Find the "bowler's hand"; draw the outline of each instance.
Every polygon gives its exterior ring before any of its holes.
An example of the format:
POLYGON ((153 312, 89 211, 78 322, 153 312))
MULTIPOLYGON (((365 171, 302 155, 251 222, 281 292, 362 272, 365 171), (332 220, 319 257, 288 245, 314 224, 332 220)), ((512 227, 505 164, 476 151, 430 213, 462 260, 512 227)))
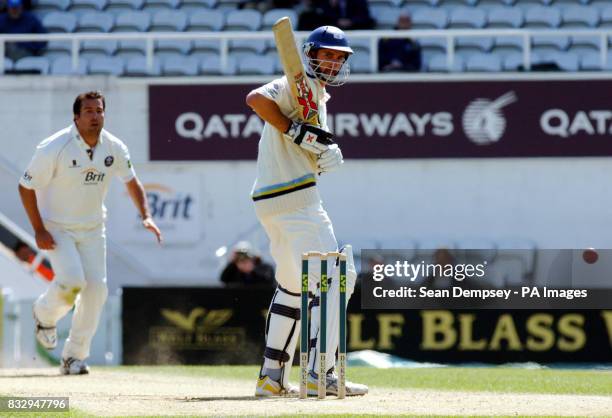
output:
POLYGON ((35 231, 35 237, 36 243, 39 249, 44 250, 52 250, 56 248, 56 244, 51 234, 45 229, 35 231))
POLYGON ((147 216, 149 217, 144 218, 142 222, 144 227, 153 233, 154 233, 159 244, 163 243, 163 238, 160 230, 150 216, 147 216))

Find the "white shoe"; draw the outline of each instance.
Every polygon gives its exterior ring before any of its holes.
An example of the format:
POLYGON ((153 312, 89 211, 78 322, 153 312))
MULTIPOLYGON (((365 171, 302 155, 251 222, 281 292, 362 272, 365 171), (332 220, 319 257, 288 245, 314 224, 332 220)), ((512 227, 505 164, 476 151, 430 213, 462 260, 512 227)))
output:
POLYGON ((62 363, 60 367, 60 372, 64 375, 76 375, 89 374, 89 366, 82 360, 77 359, 72 357, 66 359, 62 359, 62 363))
POLYGON ((57 344, 57 331, 56 326, 45 326, 41 324, 33 310, 36 329, 35 334, 37 340, 45 349, 50 350, 56 348, 57 344))
POLYGON ((272 379, 268 375, 259 377, 257 382, 255 396, 269 397, 272 396, 296 396, 299 392, 299 387, 289 384, 288 387, 282 387, 280 383, 272 379))
MULTIPOLYGON (((326 394, 328 395, 337 396, 338 390, 338 378, 336 373, 333 371, 328 372, 326 378, 326 394)), ((368 388, 366 385, 354 383, 346 381, 346 396, 362 396, 368 393, 368 388)), ((307 388, 309 396, 318 396, 318 376, 314 371, 310 371, 308 377, 307 388)))

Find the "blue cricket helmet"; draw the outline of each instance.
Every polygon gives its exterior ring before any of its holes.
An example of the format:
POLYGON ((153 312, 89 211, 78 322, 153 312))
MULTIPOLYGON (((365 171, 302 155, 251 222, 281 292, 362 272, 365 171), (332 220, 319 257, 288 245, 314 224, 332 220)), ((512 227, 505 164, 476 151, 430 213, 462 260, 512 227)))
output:
POLYGON ((341 29, 333 26, 323 26, 312 31, 303 44, 303 53, 307 63, 307 70, 309 69, 312 75, 329 85, 336 86, 344 84, 347 80, 350 73, 350 68, 347 62, 349 57, 354 52, 350 46, 345 34, 341 29), (329 49, 346 53, 346 59, 342 62, 331 63, 328 61, 316 59, 312 53, 320 49, 329 49), (334 67, 333 72, 325 69, 330 66, 334 67))
POLYGON ((353 54, 353 50, 351 48, 344 32, 340 29, 334 26, 322 26, 312 31, 305 41, 303 46, 305 55, 312 50, 324 48, 345 52, 349 54, 353 54))

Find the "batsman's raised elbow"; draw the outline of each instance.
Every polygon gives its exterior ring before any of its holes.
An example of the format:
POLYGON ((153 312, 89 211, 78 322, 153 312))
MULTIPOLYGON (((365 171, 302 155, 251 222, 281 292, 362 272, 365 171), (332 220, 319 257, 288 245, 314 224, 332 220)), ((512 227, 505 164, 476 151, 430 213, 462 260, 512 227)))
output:
POLYGON ((248 106, 253 109, 256 107, 256 104, 259 94, 254 90, 247 94, 245 101, 247 105, 248 106))

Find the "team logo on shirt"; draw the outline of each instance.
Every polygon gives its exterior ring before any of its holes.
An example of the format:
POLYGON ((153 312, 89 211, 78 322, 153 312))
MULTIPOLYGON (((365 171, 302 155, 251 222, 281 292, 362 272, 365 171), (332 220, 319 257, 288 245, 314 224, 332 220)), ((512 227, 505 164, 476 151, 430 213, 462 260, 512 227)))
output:
POLYGON ((84 181, 83 185, 96 185, 103 182, 104 181, 105 173, 104 173, 92 168, 85 170, 81 173, 84 173, 85 175, 84 181))
POLYGON ((113 164, 114 160, 113 156, 107 156, 104 161, 105 166, 108 167, 109 167, 113 164))
POLYGON ((31 174, 27 171, 26 171, 23 176, 24 179, 29 182, 33 179, 32 178, 31 174))

